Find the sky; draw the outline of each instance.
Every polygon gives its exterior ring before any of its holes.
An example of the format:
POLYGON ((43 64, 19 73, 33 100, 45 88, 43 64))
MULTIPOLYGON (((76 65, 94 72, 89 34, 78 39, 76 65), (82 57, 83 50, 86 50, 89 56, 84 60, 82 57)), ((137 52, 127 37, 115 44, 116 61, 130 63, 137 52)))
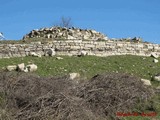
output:
POLYGON ((6 39, 13 40, 17 40, 22 39, 24 35, 28 33, 34 29, 39 29, 45 27, 51 27, 59 23, 62 17, 71 18, 72 25, 79 28, 86 29, 93 29, 97 31, 102 32, 110 38, 120 38, 137 37, 141 37, 145 41, 160 44, 160 0, 0 0, 0 32, 4 32, 3 33, 6 39))

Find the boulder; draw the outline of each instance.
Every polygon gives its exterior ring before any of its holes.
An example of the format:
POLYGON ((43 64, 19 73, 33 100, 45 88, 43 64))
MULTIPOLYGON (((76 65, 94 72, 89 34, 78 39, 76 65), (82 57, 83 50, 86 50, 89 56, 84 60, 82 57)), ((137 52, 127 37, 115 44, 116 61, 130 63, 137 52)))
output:
POLYGON ((159 61, 156 59, 153 60, 154 63, 158 63, 159 61))
POLYGON ((24 72, 27 72, 25 73, 29 72, 27 67, 25 67, 24 72))
POLYGON ((73 37, 74 36, 68 35, 67 39, 72 40, 73 39, 77 39, 73 37))
MULTIPOLYGON (((29 72, 33 72, 36 71, 38 67, 37 67, 37 65, 34 64, 31 64, 26 66, 26 69, 28 69, 29 72)), ((26 71, 27 71, 27 70, 26 71)))
POLYGON ((151 86, 151 84, 150 80, 145 79, 141 79, 141 81, 142 81, 144 85, 151 86))
POLYGON ((13 71, 17 69, 17 66, 15 65, 10 65, 6 67, 7 71, 13 71))
POLYGON ((151 57, 156 58, 160 57, 154 52, 152 52, 151 55, 151 57))
POLYGON ((139 37, 135 37, 131 39, 133 42, 142 42, 142 38, 139 37))
POLYGON ((37 53, 33 52, 29 52, 31 53, 28 55, 36 57, 41 57, 41 55, 37 53))
POLYGON ((153 79, 156 81, 160 82, 160 75, 156 75, 156 77, 155 75, 153 79))
POLYGON ((74 80, 80 77, 80 74, 78 73, 70 73, 69 76, 70 79, 73 80, 74 80))
POLYGON ((96 34, 98 32, 94 30, 91 30, 92 35, 93 34, 96 34))
POLYGON ((39 53, 38 52, 36 57, 41 57, 43 56, 39 53))
POLYGON ((84 50, 80 51, 79 56, 85 56, 89 53, 86 51, 82 51, 84 50))
POLYGON ((55 49, 51 48, 50 49, 46 49, 45 52, 45 56, 54 56, 56 54, 55 49))
POLYGON ((56 57, 57 60, 62 60, 64 58, 60 57, 56 57))
POLYGON ((23 63, 17 65, 17 70, 20 71, 24 71, 25 68, 25 64, 23 63))

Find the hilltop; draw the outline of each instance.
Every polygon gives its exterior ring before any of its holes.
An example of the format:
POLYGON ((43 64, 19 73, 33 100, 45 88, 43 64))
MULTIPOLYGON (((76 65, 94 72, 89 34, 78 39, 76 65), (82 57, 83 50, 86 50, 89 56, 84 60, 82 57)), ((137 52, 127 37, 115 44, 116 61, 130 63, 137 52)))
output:
POLYGON ((94 30, 83 29, 72 27, 73 28, 59 27, 52 27, 50 28, 43 28, 35 30, 33 30, 29 33, 24 36, 23 38, 24 40, 28 38, 46 38, 50 39, 48 38, 59 39, 65 39, 65 40, 69 39, 73 39, 80 40, 78 39, 85 40, 100 40, 98 39, 104 40, 108 40, 108 37, 101 33, 94 30))

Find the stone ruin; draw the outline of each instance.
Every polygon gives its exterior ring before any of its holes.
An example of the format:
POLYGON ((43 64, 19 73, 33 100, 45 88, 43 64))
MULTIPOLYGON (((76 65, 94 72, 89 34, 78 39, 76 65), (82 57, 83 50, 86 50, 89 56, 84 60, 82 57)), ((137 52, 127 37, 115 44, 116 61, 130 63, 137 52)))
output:
POLYGON ((46 39, 61 40, 89 40, 93 41, 100 40, 104 40, 119 41, 134 42, 138 43, 143 42, 142 38, 138 37, 130 38, 131 37, 127 38, 119 38, 121 39, 109 38, 105 34, 95 31, 96 30, 83 29, 72 27, 73 28, 59 27, 53 27, 49 28, 45 28, 35 29, 33 30, 29 33, 24 36, 23 35, 23 40, 26 40, 32 38, 42 38, 46 39))
POLYGON ((108 37, 105 35, 101 33, 94 30, 82 29, 77 28, 73 27, 72 28, 60 27, 52 27, 50 28, 44 28, 33 30, 29 33, 24 36, 23 39, 24 40, 30 38, 46 38, 56 39, 73 40, 108 40, 108 37))

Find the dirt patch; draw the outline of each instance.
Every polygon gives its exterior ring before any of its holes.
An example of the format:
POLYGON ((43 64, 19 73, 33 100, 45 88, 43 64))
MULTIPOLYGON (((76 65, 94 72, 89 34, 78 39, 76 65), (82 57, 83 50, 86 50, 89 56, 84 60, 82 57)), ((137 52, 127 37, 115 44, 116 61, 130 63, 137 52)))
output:
POLYGON ((123 112, 136 111, 138 106, 140 108, 144 108, 145 103, 150 100, 153 95, 155 94, 153 89, 143 85, 139 78, 134 77, 126 74, 117 74, 113 73, 102 75, 98 75, 94 76, 91 80, 77 84, 72 80, 69 79, 69 76, 57 77, 40 77, 32 74, 20 73, 4 72, 0 74, 0 92, 3 93, 3 97, 5 100, 4 104, 1 109, 7 108, 10 112, 13 118, 19 120, 68 120, 88 120, 119 119, 116 115, 117 112, 123 112))

